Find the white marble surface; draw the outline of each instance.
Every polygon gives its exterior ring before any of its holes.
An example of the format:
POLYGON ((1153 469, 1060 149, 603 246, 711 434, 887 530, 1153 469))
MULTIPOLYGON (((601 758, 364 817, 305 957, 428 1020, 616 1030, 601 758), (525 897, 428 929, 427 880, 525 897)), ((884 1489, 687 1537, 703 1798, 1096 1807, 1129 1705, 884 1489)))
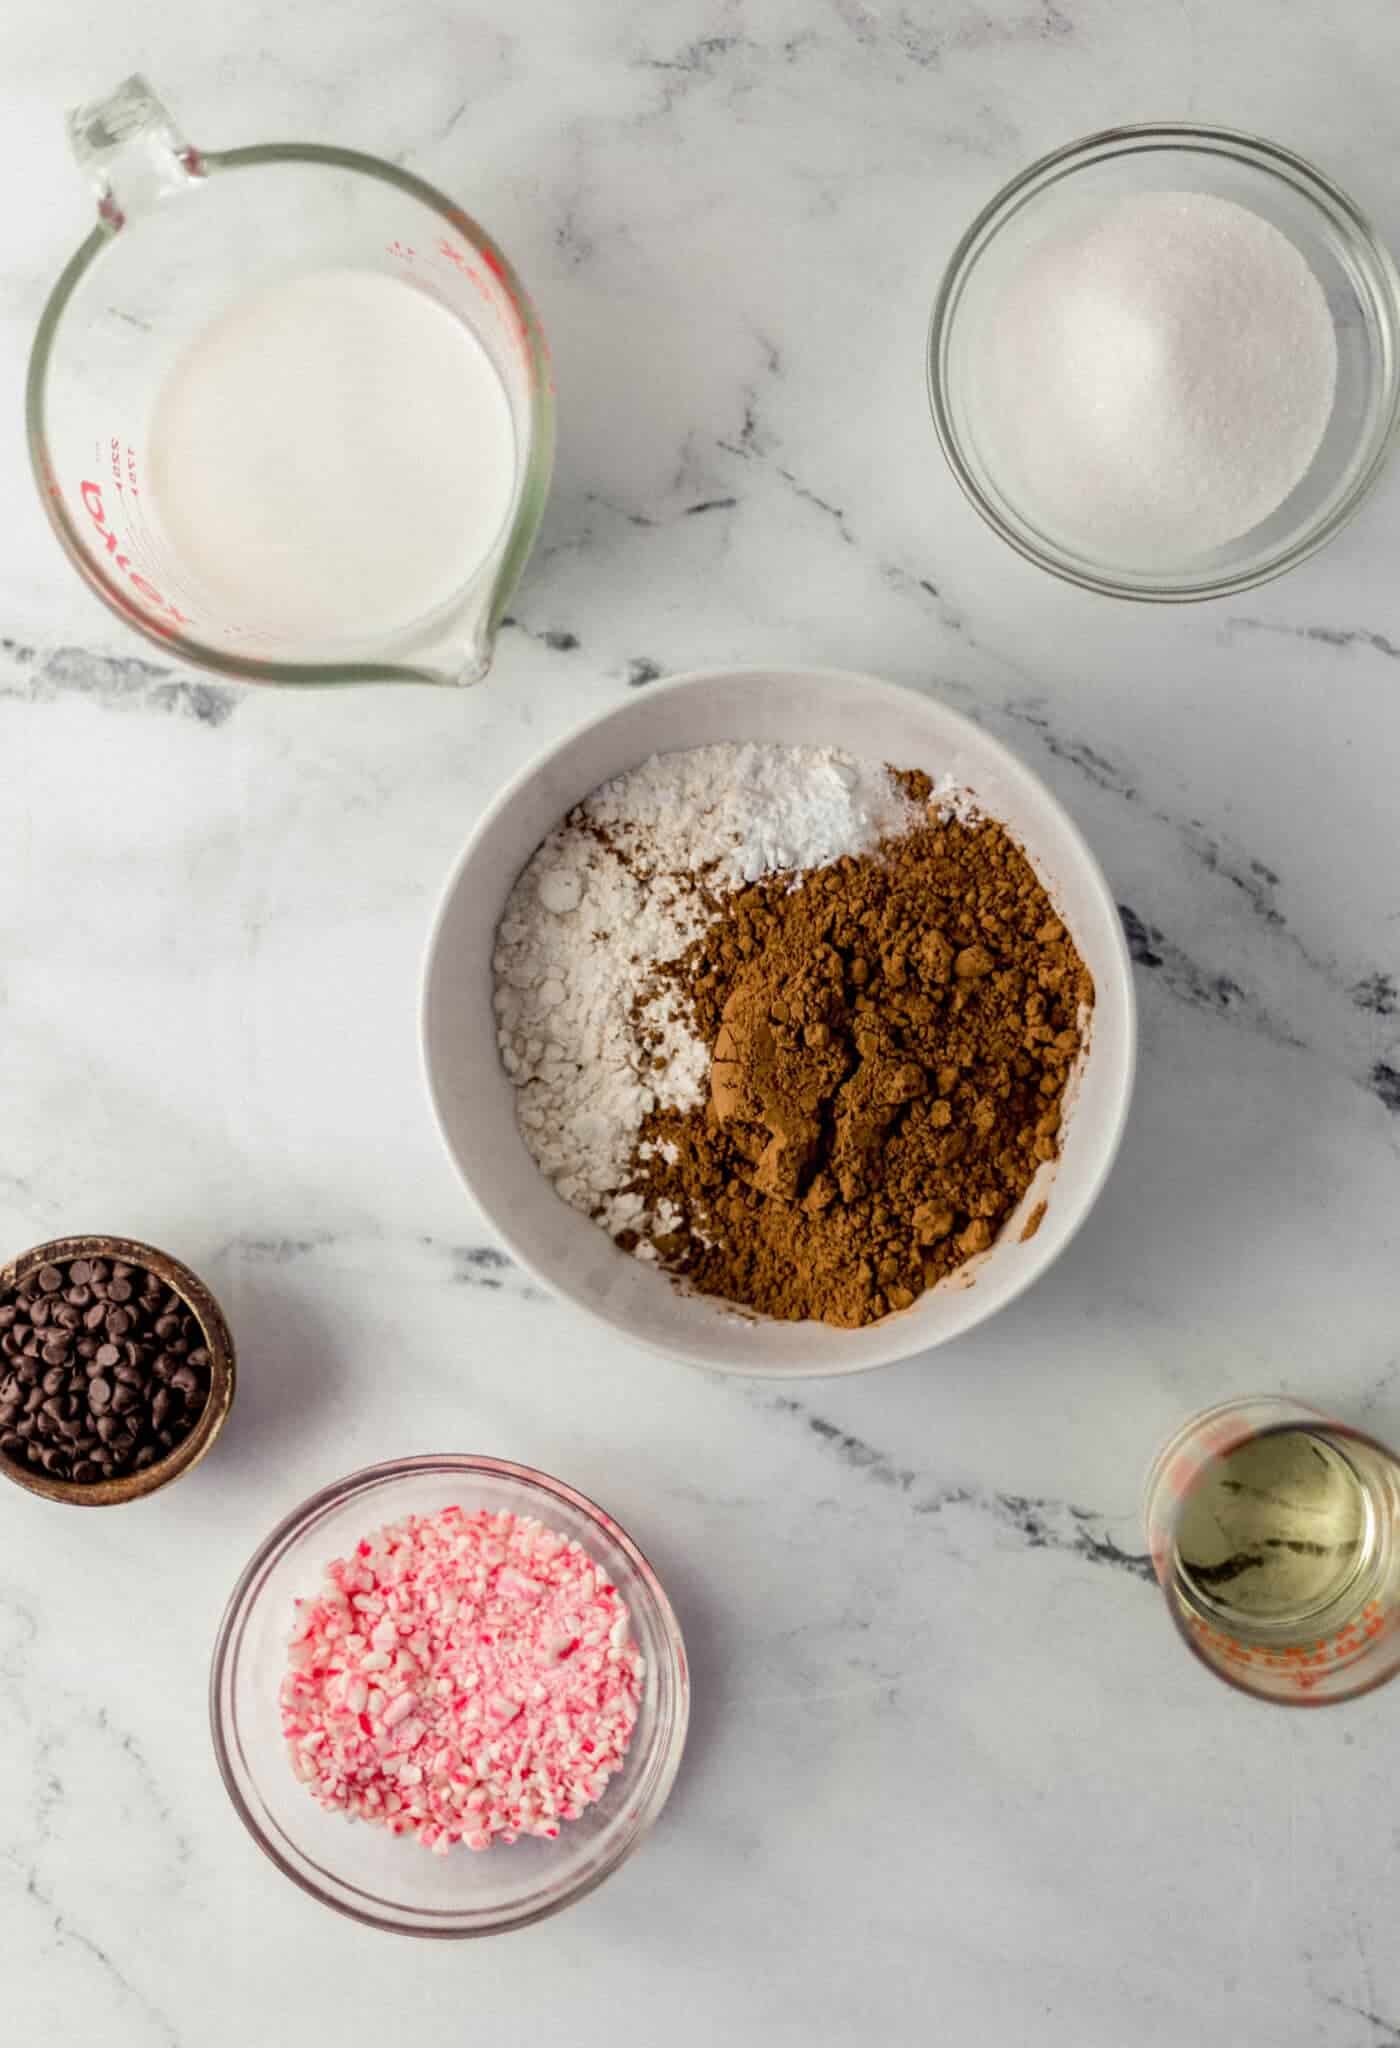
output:
POLYGON ((0 1241, 10 1250, 67 1229, 123 1228, 181 1251, 224 1295, 242 1351, 243 1391, 221 1448, 197 1476, 139 1510, 86 1517, 0 1491, 0 2034, 44 2048, 80 2033, 105 2048, 548 2042, 566 2048, 887 2042, 1368 2048, 1399 2040, 1397 1691, 1317 1717, 1267 1712, 1215 1685, 1182 1653, 1137 1559, 1140 1475, 1160 1435, 1207 1399, 1281 1384, 1400 1438, 1400 863, 1400 609, 1395 568, 1399 473, 1324 557, 1249 599, 1176 612, 1114 607, 1058 586, 1012 557, 974 520, 944 473, 925 411, 920 347, 936 275, 960 227, 1006 175, 1050 145, 1115 120, 1190 115, 1265 131, 1315 157, 1400 241, 1394 110, 1400 15, 1383 1, 933 0, 518 0, 516 5, 134 5, 8 0, 0 146, 8 204, 0 265, 4 546, 0 570, 0 1241), (970 1341, 871 1378, 788 1390, 703 1377, 602 1338, 493 1255, 438 1150, 416 1069, 415 980, 443 872, 492 790, 542 742, 667 668, 787 658, 862 667, 944 693, 1015 745, 1083 822, 1140 937, 1143 1053, 1136 1114, 1109 1196, 1055 1272, 970 1341), (471 694, 241 692, 159 667, 83 591, 44 528, 21 449, 21 366, 45 292, 89 218, 59 117, 140 63, 200 143, 326 138, 400 158, 464 198, 519 260, 556 349, 564 438, 549 521, 488 686, 471 694), (365 1460, 432 1447, 489 1449, 558 1471, 608 1503, 656 1557, 690 1635, 697 1697, 691 1747, 672 1805, 643 1853, 576 1911, 496 1946, 411 1946, 356 1930, 290 1890, 242 1833, 212 1768, 203 1687, 217 1611, 252 1545, 307 1490, 365 1460))

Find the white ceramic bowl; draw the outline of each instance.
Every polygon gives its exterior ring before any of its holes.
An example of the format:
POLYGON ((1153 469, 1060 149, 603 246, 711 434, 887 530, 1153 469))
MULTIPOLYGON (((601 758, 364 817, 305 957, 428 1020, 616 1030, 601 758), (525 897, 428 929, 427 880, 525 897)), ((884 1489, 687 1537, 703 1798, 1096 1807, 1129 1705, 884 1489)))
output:
POLYGON ((421 1015, 427 1083, 447 1149, 484 1217, 518 1261, 550 1288, 625 1336, 667 1354, 716 1369, 779 1376, 835 1374, 871 1368, 942 1344, 980 1323, 1016 1296, 1054 1261, 1086 1217, 1108 1175, 1126 1119, 1134 1070, 1136 1018, 1129 960, 1112 894, 1076 826, 1040 781, 999 743, 934 698, 854 673, 757 669, 684 676, 649 688, 546 751, 500 794, 473 833, 448 883, 430 942, 421 1015), (1014 834, 1032 860, 1095 979, 1096 999, 1090 1044, 1080 1063, 1058 1163, 1043 1169, 994 1246, 902 1312, 856 1331, 755 1318, 683 1289, 655 1269, 618 1250, 600 1228, 559 1199, 528 1153, 516 1126, 514 1092, 498 1059, 492 1000, 493 935, 509 889, 532 852, 568 810, 600 784, 653 754, 732 741, 829 745, 940 777, 948 773, 1014 834), (1037 1234, 1021 1242, 1023 1218, 1043 1198, 1049 1204, 1037 1234))

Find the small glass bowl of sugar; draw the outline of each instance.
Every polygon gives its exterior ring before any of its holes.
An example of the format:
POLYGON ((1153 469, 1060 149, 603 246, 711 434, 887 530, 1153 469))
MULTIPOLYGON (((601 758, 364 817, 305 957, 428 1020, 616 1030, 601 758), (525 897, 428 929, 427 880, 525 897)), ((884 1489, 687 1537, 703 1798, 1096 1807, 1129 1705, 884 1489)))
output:
POLYGON ((1323 545, 1353 513, 1381 471, 1400 411, 1400 274, 1370 226, 1346 195, 1302 159, 1270 143, 1230 131, 1173 125, 1117 128, 1043 157, 1004 188, 969 227, 946 270, 931 319, 928 372, 935 427, 956 479, 987 522, 1018 551, 1062 578, 1106 595, 1177 602, 1235 593, 1284 572, 1323 545))

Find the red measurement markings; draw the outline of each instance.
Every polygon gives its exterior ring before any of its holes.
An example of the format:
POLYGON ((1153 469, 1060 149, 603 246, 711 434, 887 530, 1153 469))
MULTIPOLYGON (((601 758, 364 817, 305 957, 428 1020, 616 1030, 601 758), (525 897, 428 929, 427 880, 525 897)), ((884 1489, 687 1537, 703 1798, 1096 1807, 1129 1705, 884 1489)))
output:
POLYGON ((122 549, 117 533, 109 522, 100 484, 85 479, 80 487, 83 504, 103 543, 106 553, 112 560, 113 567, 123 573, 141 598, 163 616, 150 622, 168 630, 172 624, 189 625, 194 622, 146 578, 133 568, 129 557, 122 549))
POLYGON ((453 265, 456 271, 467 278, 505 331, 507 338, 520 355, 529 374, 534 375, 527 323, 511 289, 502 260, 489 248, 481 248, 480 255, 491 275, 488 279, 471 261, 463 248, 446 237, 440 237, 436 245, 437 252, 453 265))

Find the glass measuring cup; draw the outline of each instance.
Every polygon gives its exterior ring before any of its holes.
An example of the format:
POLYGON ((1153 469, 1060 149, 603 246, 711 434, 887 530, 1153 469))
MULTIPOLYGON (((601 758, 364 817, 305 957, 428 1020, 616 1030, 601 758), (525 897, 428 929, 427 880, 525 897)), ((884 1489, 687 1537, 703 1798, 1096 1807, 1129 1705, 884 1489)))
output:
MULTIPOLYGON (((371 156, 334 148, 281 143, 206 154, 189 146, 143 78, 131 77, 107 98, 69 115, 72 149, 98 192, 98 225, 65 267, 41 316, 29 366, 26 403, 30 454, 50 523, 88 585, 124 621, 184 660, 246 680, 310 684, 368 681, 475 682, 486 673, 503 613, 534 541, 546 500, 553 457, 554 403, 546 345, 529 301, 506 257, 474 221, 425 181, 371 156), (149 488, 152 414, 166 375, 195 337, 249 291, 323 269, 348 269, 401 279, 436 301, 472 332, 501 380, 514 430, 514 479, 507 516, 486 559, 463 561, 461 585, 422 616, 309 642, 272 617, 232 616, 170 538, 149 488)), ((374 477, 367 464, 362 484, 364 520, 376 520, 374 477)))
POLYGON ((1145 1508, 1150 1555, 1173 1619, 1189 1647, 1216 1675, 1257 1698, 1288 1705, 1320 1706, 1368 1692, 1400 1671, 1400 1462, 1386 1446, 1304 1402, 1265 1395, 1232 1401, 1193 1416, 1160 1450, 1148 1474, 1145 1508))

